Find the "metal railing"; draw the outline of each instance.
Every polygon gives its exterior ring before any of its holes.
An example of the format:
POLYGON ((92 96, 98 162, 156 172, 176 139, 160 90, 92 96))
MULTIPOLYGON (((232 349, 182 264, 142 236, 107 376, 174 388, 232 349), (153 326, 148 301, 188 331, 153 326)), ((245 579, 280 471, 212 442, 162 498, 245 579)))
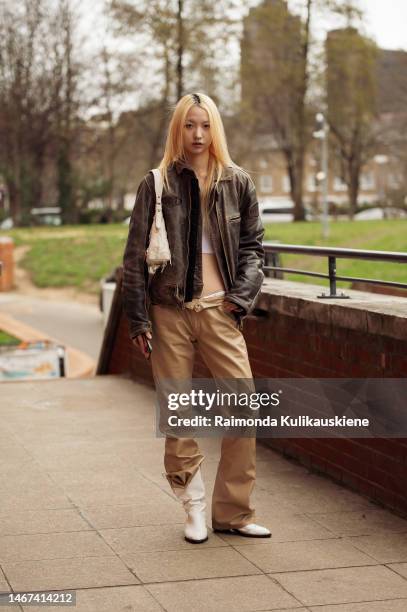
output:
POLYGON ((398 282, 338 275, 336 272, 336 261, 338 258, 347 259, 356 259, 402 263, 407 264, 407 253, 396 252, 363 250, 343 248, 318 247, 299 245, 292 245, 264 242, 263 244, 265 251, 265 264, 264 268, 265 275, 269 277, 282 278, 282 273, 286 272, 320 278, 329 279, 330 291, 329 295, 323 293, 317 296, 319 298, 347 298, 351 297, 342 292, 338 295, 336 287, 336 281, 344 281, 361 282, 373 284, 389 286, 389 287, 407 289, 407 283, 402 283, 398 282), (279 254, 283 253, 306 255, 324 257, 328 257, 328 273, 311 272, 306 270, 284 267, 280 265, 279 254))

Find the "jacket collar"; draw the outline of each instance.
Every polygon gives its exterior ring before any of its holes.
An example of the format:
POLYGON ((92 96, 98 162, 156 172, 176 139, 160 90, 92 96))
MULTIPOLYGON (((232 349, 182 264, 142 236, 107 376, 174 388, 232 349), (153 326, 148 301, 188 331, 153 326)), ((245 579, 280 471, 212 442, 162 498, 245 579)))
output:
MULTIPOLYGON (((177 159, 172 163, 178 175, 184 170, 194 173, 194 171, 190 165, 184 160, 177 159)), ((220 180, 231 180, 233 176, 233 171, 231 166, 223 167, 221 176, 220 180)), ((214 178, 213 182, 216 183, 216 178, 214 178)))

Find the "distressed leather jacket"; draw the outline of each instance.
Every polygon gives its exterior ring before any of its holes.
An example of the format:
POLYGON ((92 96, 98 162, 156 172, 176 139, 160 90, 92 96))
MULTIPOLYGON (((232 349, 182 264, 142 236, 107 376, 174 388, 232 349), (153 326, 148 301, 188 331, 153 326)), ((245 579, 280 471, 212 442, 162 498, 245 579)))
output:
MULTIPOLYGON (((150 304, 173 305, 184 309, 184 303, 200 296, 203 288, 202 275, 202 255, 200 247, 202 240, 202 218, 199 202, 199 182, 192 168, 183 161, 175 161, 168 167, 169 189, 164 188, 162 196, 162 207, 171 254, 171 263, 149 276, 145 258, 155 207, 155 194, 153 173, 147 173, 139 185, 130 223, 128 237, 123 258, 123 272, 122 293, 124 309, 129 321, 131 339, 153 329, 148 314, 150 304)), ((242 329, 242 319, 253 309, 256 298, 260 292, 264 275, 262 269, 264 258, 262 242, 264 231, 259 214, 259 209, 253 181, 239 169, 229 166, 223 169, 220 181, 210 192, 211 212, 209 219, 209 229, 216 258, 225 287, 225 299, 239 306, 239 311, 233 311, 238 328, 242 329)))

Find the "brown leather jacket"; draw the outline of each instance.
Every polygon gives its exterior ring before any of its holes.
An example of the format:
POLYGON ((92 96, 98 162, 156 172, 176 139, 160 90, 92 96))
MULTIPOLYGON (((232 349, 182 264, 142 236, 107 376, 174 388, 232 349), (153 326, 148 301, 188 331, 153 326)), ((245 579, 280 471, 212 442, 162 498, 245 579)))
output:
MULTIPOLYGON (((145 256, 155 208, 154 178, 151 172, 147 173, 139 185, 130 223, 128 237, 123 259, 123 277, 122 290, 124 308, 129 321, 131 339, 152 328, 148 315, 149 303, 175 305, 182 308, 185 301, 200 296, 203 288, 202 275, 202 255, 200 247, 202 236, 202 218, 199 206, 199 183, 193 169, 184 162, 176 161, 168 168, 169 190, 164 187, 162 198, 162 206, 171 254, 171 263, 167 264, 163 271, 159 270, 153 275, 148 274, 145 256)), ((238 305, 240 309, 234 315, 241 330, 242 320, 253 308, 255 300, 260 292, 264 275, 262 269, 264 254, 262 243, 264 231, 259 214, 259 209, 253 181, 238 169, 230 166, 223 169, 221 178, 216 189, 212 188, 210 197, 214 205, 211 212, 209 229, 218 265, 226 290, 225 299, 238 305)))

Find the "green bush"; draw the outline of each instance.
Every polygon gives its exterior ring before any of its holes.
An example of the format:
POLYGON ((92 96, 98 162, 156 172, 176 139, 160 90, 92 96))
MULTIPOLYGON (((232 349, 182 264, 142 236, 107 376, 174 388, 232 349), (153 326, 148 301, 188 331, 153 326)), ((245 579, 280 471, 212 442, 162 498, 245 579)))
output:
POLYGON ((129 211, 123 210, 114 210, 106 208, 97 210, 87 209, 80 210, 79 215, 79 224, 91 224, 114 223, 120 223, 130 215, 129 211))

